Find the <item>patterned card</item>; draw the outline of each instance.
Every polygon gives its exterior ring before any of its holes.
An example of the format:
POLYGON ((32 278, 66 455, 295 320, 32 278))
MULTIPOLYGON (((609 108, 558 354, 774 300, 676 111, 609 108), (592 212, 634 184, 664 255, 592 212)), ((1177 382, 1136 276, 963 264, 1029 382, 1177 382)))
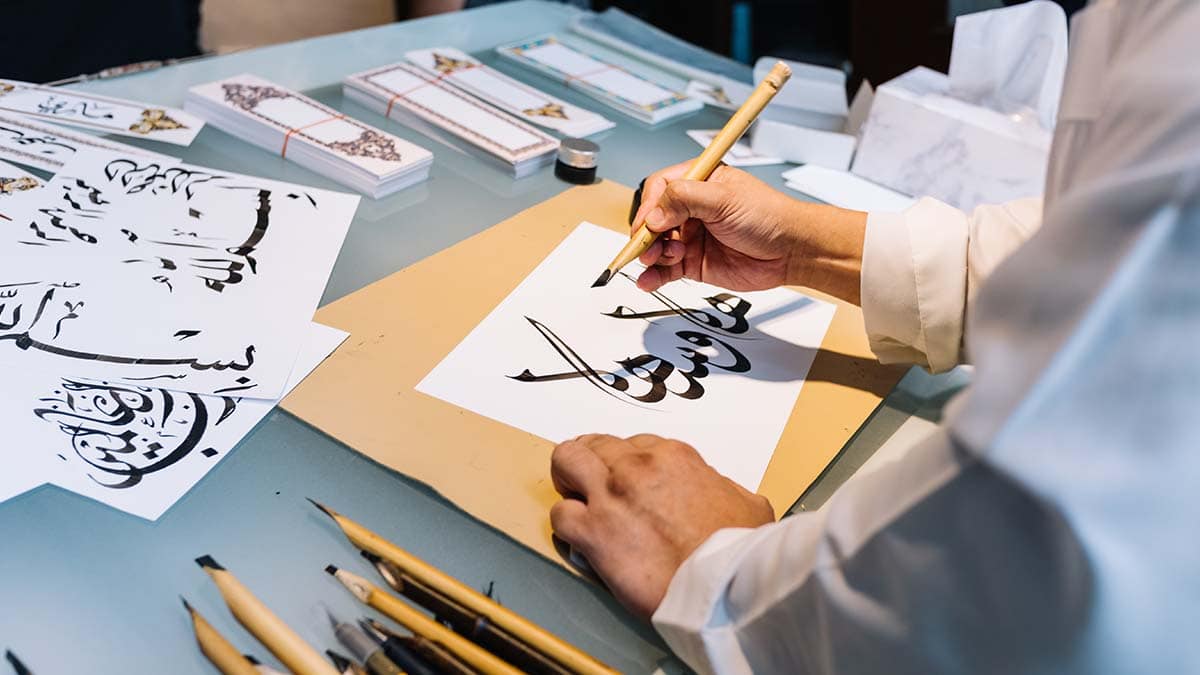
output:
POLYGON ((617 65, 564 44, 551 36, 500 47, 496 49, 501 55, 579 89, 617 109, 644 121, 655 123, 700 109, 703 103, 681 93, 673 91, 627 71, 617 65))
POLYGON ((44 187, 44 183, 40 178, 6 162, 0 161, 0 221, 12 221, 10 201, 20 198, 31 191, 44 187))
POLYGON ((0 110, 9 111, 59 123, 86 128, 97 132, 149 139, 185 146, 190 145, 205 122, 177 109, 63 89, 9 80, 0 80, 0 110))
POLYGON ((72 131, 65 128, 41 123, 35 119, 20 115, 0 115, 0 156, 9 161, 34 168, 56 173, 81 150, 101 150, 145 156, 165 161, 167 156, 87 134, 72 131))
POLYGON ((614 123, 600 115, 553 97, 537 89, 522 83, 484 64, 462 51, 449 47, 410 51, 405 54, 406 59, 430 75, 441 79, 529 123, 555 131, 566 136, 581 137, 612 128, 614 123))
POLYGON ((190 88, 186 105, 189 110, 206 110, 206 116, 212 124, 242 139, 283 155, 300 144, 359 168, 381 180, 398 173, 408 172, 416 165, 429 163, 433 156, 428 150, 349 117, 308 97, 252 75, 240 75, 235 77, 190 88), (210 109, 216 109, 216 116, 207 113, 210 109))
POLYGON ((363 102, 391 117, 407 113, 458 137, 512 165, 516 165, 545 156, 556 151, 559 143, 556 139, 473 98, 408 64, 395 64, 347 77, 344 82, 348 95, 354 97, 357 90, 370 99, 363 102))

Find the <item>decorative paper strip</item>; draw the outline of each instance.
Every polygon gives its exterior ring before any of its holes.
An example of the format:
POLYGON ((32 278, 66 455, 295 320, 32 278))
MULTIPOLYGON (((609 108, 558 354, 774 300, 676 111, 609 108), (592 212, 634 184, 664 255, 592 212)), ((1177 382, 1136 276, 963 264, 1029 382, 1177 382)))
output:
POLYGON ((74 157, 80 149, 106 151, 151 157, 160 160, 167 160, 167 156, 91 135, 44 123, 26 116, 14 114, 2 114, 0 118, 0 157, 12 162, 55 173, 74 157))

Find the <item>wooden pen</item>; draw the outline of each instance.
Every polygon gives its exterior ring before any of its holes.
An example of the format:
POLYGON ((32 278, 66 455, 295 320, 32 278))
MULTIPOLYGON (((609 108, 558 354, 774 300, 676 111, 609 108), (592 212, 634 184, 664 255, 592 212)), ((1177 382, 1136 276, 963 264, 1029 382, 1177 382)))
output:
POLYGON ((16 674, 17 675, 33 675, 32 673, 25 665, 12 651, 6 650, 5 653, 5 658, 13 668, 16 674))
POLYGON ((415 580, 393 564, 368 551, 361 551, 363 557, 374 566, 389 587, 433 614, 440 621, 530 675, 571 675, 571 671, 563 667, 497 627, 483 617, 462 606, 433 589, 415 580))
POLYGON ((199 613, 190 604, 186 599, 181 598, 183 604, 191 618, 196 639, 201 651, 215 667, 225 675, 259 675, 259 672, 251 661, 244 656, 199 613))
POLYGON ((403 601, 387 593, 364 578, 345 570, 341 570, 331 565, 325 569, 347 588, 360 601, 387 616, 415 634, 442 647, 485 675, 520 675, 520 671, 499 658, 435 621, 403 601))
MULTIPOLYGON (((420 583, 434 590, 458 604, 472 611, 559 664, 580 675, 613 675, 617 672, 580 650, 519 615, 400 548, 354 521, 310 499, 315 506, 331 517, 350 541, 360 549, 368 551, 388 561, 420 583)), ((457 638, 462 639, 455 633, 448 631, 457 638)))
POLYGON ((339 675, 335 669, 314 649, 263 604, 234 576, 209 556, 203 556, 195 561, 211 577, 235 618, 295 675, 339 675))
MULTIPOLYGON (((690 181, 706 181, 729 150, 754 122, 761 112, 791 76, 791 69, 780 60, 773 67, 685 173, 682 179, 690 181)), ((643 221, 634 226, 634 232, 629 241, 597 279, 592 288, 605 286, 621 269, 638 258, 647 251, 658 237, 658 233, 652 232, 643 221)))

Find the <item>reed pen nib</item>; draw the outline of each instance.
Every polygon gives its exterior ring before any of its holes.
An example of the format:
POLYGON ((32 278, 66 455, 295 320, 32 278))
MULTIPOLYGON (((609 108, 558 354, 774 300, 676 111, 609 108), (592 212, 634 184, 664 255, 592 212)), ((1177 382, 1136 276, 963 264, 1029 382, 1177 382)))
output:
POLYGON ((339 568, 332 564, 325 567, 326 572, 331 575, 336 575, 339 570, 339 568))
POLYGON ((352 662, 346 657, 333 650, 326 650, 326 654, 331 660, 338 671, 345 671, 350 668, 352 662))
POLYGON ((332 612, 328 607, 324 607, 324 608, 332 626, 336 630, 342 623, 334 616, 332 612))
POLYGON ((205 555, 194 560, 201 567, 205 569, 218 570, 224 570, 226 569, 219 564, 209 555, 205 555))
POLYGON ((310 498, 305 498, 317 508, 330 517, 335 518, 336 514, 332 510, 320 503, 310 498))
POLYGON ((262 664, 256 657, 249 654, 243 654, 243 658, 245 658, 251 665, 256 667, 262 664))
POLYGON ((186 610, 190 613, 194 613, 195 611, 188 601, 183 596, 179 596, 182 603, 186 610))
POLYGON ((597 279, 591 286, 593 288, 602 287, 606 286, 612 277, 612 273, 610 270, 606 269, 597 279))

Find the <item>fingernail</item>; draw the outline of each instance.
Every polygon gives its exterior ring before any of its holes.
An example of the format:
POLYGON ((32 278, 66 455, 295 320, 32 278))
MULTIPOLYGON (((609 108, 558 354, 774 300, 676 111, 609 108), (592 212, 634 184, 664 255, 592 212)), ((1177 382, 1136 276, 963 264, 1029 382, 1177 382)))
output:
POLYGON ((661 226, 665 220, 665 212, 659 207, 655 207, 646 218, 646 223, 653 227, 661 226))

